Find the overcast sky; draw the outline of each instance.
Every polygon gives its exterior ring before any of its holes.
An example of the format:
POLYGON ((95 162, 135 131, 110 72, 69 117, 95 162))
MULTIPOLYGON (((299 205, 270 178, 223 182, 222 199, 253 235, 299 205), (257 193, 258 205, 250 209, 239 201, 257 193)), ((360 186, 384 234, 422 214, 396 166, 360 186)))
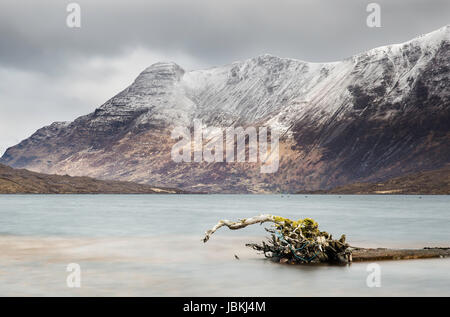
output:
POLYGON ((29 136, 39 128, 55 121, 67 121, 90 112, 131 83, 144 68, 158 61, 174 61, 187 70, 217 66, 267 53, 310 61, 333 61, 342 59, 377 46, 406 41, 418 35, 430 32, 450 23, 450 0, 396 0, 376 1, 381 7, 381 28, 369 28, 366 24, 366 5, 375 1, 353 0, 126 0, 122 1, 104 0, 81 0, 75 1, 53 0, 0 0, 0 155, 9 147, 29 136), (81 7, 81 28, 68 28, 66 24, 66 5, 76 1, 81 7))

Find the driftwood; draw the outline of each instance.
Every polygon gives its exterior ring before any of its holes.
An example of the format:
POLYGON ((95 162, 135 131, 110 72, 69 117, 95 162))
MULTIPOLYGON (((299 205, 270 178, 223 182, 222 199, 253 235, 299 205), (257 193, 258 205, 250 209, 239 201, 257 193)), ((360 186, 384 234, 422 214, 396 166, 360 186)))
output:
POLYGON ((238 222, 232 222, 228 220, 221 220, 211 229, 206 232, 203 241, 205 243, 209 240, 210 236, 223 226, 227 226, 229 229, 234 230, 240 229, 248 226, 254 224, 259 223, 261 224, 265 222, 275 222, 275 216, 265 214, 267 215, 262 215, 246 219, 239 220, 238 222))
POLYGON ((205 243, 209 240, 212 234, 225 225, 231 230, 235 230, 243 228, 253 224, 271 222, 275 225, 271 228, 265 230, 271 234, 271 238, 268 241, 261 244, 245 244, 255 250, 263 252, 266 257, 281 262, 306 263, 317 263, 322 262, 335 263, 347 263, 351 261, 351 248, 345 241, 345 234, 338 240, 333 240, 331 235, 323 231, 319 231, 317 222, 309 218, 293 221, 289 219, 277 216, 266 214, 234 222, 227 220, 220 220, 212 229, 207 231, 203 240, 205 243))
POLYGON ((233 222, 228 220, 221 220, 211 229, 206 232, 202 242, 206 243, 217 230, 225 226, 232 230, 241 229, 253 224, 271 222, 274 226, 264 229, 270 233, 270 237, 267 241, 260 244, 247 244, 245 245, 263 253, 265 257, 277 262, 284 263, 334 263, 345 264, 354 261, 368 261, 414 259, 447 257, 450 256, 450 248, 427 248, 411 250, 412 249, 390 249, 382 248, 374 249, 353 247, 346 243, 346 238, 343 234, 339 240, 334 240, 331 235, 324 231, 319 231, 317 222, 310 218, 302 219, 295 221, 285 218, 272 215, 266 214, 233 222))
POLYGON ((420 259, 435 258, 442 258, 450 256, 450 248, 429 248, 427 247, 422 249, 396 249, 378 248, 374 249, 366 248, 355 248, 353 251, 353 262, 366 261, 396 260, 420 259))

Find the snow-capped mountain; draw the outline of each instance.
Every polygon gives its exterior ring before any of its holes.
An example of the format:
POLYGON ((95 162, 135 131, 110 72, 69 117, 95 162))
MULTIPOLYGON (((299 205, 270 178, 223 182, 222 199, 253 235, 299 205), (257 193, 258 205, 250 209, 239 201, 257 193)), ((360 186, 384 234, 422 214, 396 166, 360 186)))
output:
POLYGON ((72 122, 55 123, 39 130, 29 138, 7 150, 0 162, 15 167, 27 168, 39 172, 91 176, 99 178, 136 181, 161 186, 176 186, 191 190, 222 192, 266 192, 324 188, 356 181, 371 181, 423 170, 438 168, 450 161, 450 26, 445 27, 405 43, 379 47, 339 62, 327 63, 314 63, 265 55, 215 68, 187 72, 175 63, 157 63, 144 70, 131 85, 90 114, 81 117, 72 122), (171 160, 170 150, 175 141, 170 138, 171 129, 176 126, 192 126, 193 119, 201 119, 206 126, 271 126, 281 131, 280 166, 278 172, 272 175, 259 174, 258 163, 176 163, 171 160))

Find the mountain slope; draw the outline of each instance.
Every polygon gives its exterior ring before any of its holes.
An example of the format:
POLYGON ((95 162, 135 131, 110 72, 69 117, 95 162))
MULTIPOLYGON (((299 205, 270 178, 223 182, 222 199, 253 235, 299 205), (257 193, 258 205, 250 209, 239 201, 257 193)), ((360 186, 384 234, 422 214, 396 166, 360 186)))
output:
POLYGON ((39 172, 89 176, 106 179, 116 179, 213 192, 257 192, 294 191, 299 188, 316 189, 328 188, 357 181, 385 179, 413 172, 438 168, 450 161, 450 106, 449 72, 450 68, 450 27, 446 27, 404 43, 377 48, 339 62, 329 63, 311 63, 265 55, 217 68, 187 72, 174 63, 157 63, 144 70, 130 86, 90 114, 67 123, 55 123, 39 130, 28 139, 7 150, 0 162, 15 167, 27 168, 39 172), (175 126, 192 126, 193 119, 201 119, 206 126, 271 126, 279 130, 283 136, 280 146, 280 168, 275 174, 259 174, 259 163, 174 163, 169 155, 174 142, 169 135, 175 126))
POLYGON ((424 195, 428 194, 439 195, 450 195, 450 165, 441 169, 416 173, 390 179, 386 181, 374 183, 356 183, 337 187, 329 190, 307 191, 301 191, 298 193, 325 194, 401 194, 424 195))
POLYGON ((147 185, 137 184, 128 182, 108 181, 101 181, 87 177, 75 177, 54 175, 50 175, 32 172, 25 170, 19 170, 0 164, 0 194, 94 194, 157 194, 184 193, 183 191, 169 188, 158 188, 147 185))

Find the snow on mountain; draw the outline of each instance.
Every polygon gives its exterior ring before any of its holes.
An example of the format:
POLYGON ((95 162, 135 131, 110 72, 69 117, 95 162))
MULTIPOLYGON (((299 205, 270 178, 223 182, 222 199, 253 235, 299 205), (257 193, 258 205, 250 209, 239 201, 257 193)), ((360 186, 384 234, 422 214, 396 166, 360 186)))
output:
POLYGON ((450 26, 445 27, 404 43, 379 47, 340 61, 329 63, 313 63, 268 55, 264 55, 220 67, 187 72, 173 62, 157 63, 144 70, 131 85, 90 114, 79 118, 71 123, 56 123, 38 130, 33 136, 7 151, 0 162, 17 167, 24 167, 43 172, 51 172, 129 180, 172 186, 184 186, 191 189, 199 182, 205 183, 202 189, 241 191, 242 185, 230 185, 230 175, 239 175, 236 179, 253 178, 252 182, 244 187, 244 191, 298 190, 303 187, 322 188, 355 180, 385 177, 426 168, 448 161, 448 116, 449 110, 450 26), (191 126, 194 119, 201 119, 206 126, 227 126, 270 125, 287 134, 285 160, 282 164, 279 177, 268 180, 233 166, 200 166, 192 173, 193 167, 174 167, 167 154, 169 130, 175 126, 191 126), (188 181, 181 179, 187 172, 198 177, 188 181), (161 138, 163 145, 153 144, 148 138, 161 138), (444 145, 433 153, 434 146, 446 141, 444 145), (217 178, 208 177, 212 171, 217 172, 217 178), (286 173, 295 173, 295 177, 286 178, 286 173), (408 164, 400 166, 404 159, 410 160, 408 164))
POLYGON ((146 110, 136 122, 141 124, 154 120, 163 120, 165 124, 180 124, 189 125, 193 118, 201 118, 210 124, 227 125, 236 123, 247 124, 270 119, 287 128, 295 120, 307 115, 323 120, 334 114, 343 103, 350 105, 349 101, 351 97, 347 87, 359 81, 364 86, 387 85, 383 80, 387 72, 393 75, 386 88, 392 90, 387 97, 392 102, 396 102, 404 96, 412 86, 408 81, 409 76, 415 78, 433 57, 442 42, 449 37, 449 27, 448 26, 405 43, 379 47, 340 62, 328 63, 310 63, 298 60, 275 57, 267 54, 241 62, 236 62, 222 67, 186 72, 175 63, 157 63, 144 70, 131 86, 104 104, 98 111, 110 114, 140 110, 146 110))

